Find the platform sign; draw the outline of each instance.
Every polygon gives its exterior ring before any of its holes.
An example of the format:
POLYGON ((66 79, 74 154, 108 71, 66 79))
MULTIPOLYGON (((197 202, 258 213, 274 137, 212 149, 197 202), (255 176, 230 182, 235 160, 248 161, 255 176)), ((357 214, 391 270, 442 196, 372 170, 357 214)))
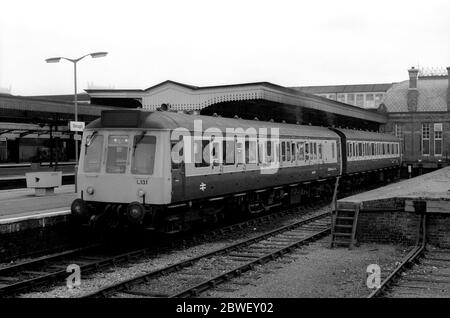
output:
POLYGON ((78 134, 75 134, 74 136, 74 140, 81 140, 82 138, 82 136, 78 134))
POLYGON ((83 131, 85 127, 85 123, 84 122, 76 121, 70 121, 69 128, 70 126, 70 131, 74 131, 81 132, 83 131))

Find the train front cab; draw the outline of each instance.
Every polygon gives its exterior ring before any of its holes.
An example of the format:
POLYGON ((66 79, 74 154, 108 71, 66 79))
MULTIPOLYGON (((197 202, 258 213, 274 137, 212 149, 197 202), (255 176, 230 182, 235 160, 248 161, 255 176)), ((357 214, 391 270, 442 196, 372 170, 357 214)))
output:
POLYGON ((138 129, 93 129, 84 131, 82 142, 77 178, 77 187, 78 199, 72 203, 72 213, 81 220, 95 223, 101 219, 115 219, 129 223, 141 225, 153 205, 163 205, 169 203, 171 198, 170 166, 164 163, 169 161, 170 152, 169 147, 169 136, 167 132, 138 129))

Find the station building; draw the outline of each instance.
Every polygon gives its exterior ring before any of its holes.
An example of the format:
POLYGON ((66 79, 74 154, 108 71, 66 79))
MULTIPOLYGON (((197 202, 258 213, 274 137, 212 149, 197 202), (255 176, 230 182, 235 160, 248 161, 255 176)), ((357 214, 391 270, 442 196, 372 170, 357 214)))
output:
POLYGON ((394 83, 382 83, 378 84, 367 84, 345 85, 314 86, 293 87, 293 88, 303 92, 312 94, 333 100, 367 109, 373 109, 379 107, 386 95, 386 92, 391 88, 394 83))
POLYGON ((408 71, 410 79, 392 85, 382 102, 381 107, 385 107, 389 118, 386 131, 396 135, 402 140, 403 162, 414 167, 434 168, 450 164, 450 67, 447 68, 447 74, 434 72, 430 73, 422 72, 413 67, 408 71))
POLYGON ((388 122, 384 128, 385 131, 394 134, 400 138, 402 142, 403 163, 413 167, 434 168, 450 164, 450 68, 434 69, 418 69, 413 67, 408 70, 409 79, 395 83, 389 83, 358 85, 343 85, 295 87, 295 89, 325 97, 333 100, 337 100, 368 109, 375 108, 382 112, 387 112, 388 122))

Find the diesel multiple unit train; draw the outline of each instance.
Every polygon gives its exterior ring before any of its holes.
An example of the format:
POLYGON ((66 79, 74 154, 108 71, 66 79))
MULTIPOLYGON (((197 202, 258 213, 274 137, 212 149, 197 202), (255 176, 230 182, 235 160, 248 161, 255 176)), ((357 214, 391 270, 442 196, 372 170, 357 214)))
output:
POLYGON ((347 178, 354 185, 364 177, 383 177, 399 168, 401 156, 398 138, 387 134, 353 130, 227 118, 216 116, 202 116, 160 111, 152 112, 137 110, 113 110, 102 112, 101 117, 88 125, 83 133, 77 177, 78 198, 71 205, 72 215, 78 220, 92 225, 123 226, 136 226, 167 232, 182 231, 197 222, 218 221, 228 216, 265 212, 275 207, 306 203, 311 196, 332 188, 337 177, 347 178))

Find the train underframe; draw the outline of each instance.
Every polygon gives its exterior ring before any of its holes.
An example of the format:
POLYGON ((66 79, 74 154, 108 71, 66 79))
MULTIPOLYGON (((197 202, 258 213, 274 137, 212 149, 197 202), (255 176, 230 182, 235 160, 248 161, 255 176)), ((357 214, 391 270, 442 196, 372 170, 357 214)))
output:
MULTIPOLYGON (((229 195, 162 206, 156 205, 144 205, 138 202, 122 203, 87 202, 80 199, 75 200, 72 205, 72 213, 78 221, 94 228, 115 229, 126 227, 136 227, 168 233, 175 233, 185 231, 197 225, 216 224, 231 219, 238 220, 280 209, 287 208, 291 206, 308 206, 321 200, 331 202, 336 181, 336 177, 263 189, 229 195)), ((338 193, 351 194, 354 189, 362 189, 373 184, 378 184, 399 178, 399 168, 395 167, 351 174, 342 176, 339 182, 338 193)))

